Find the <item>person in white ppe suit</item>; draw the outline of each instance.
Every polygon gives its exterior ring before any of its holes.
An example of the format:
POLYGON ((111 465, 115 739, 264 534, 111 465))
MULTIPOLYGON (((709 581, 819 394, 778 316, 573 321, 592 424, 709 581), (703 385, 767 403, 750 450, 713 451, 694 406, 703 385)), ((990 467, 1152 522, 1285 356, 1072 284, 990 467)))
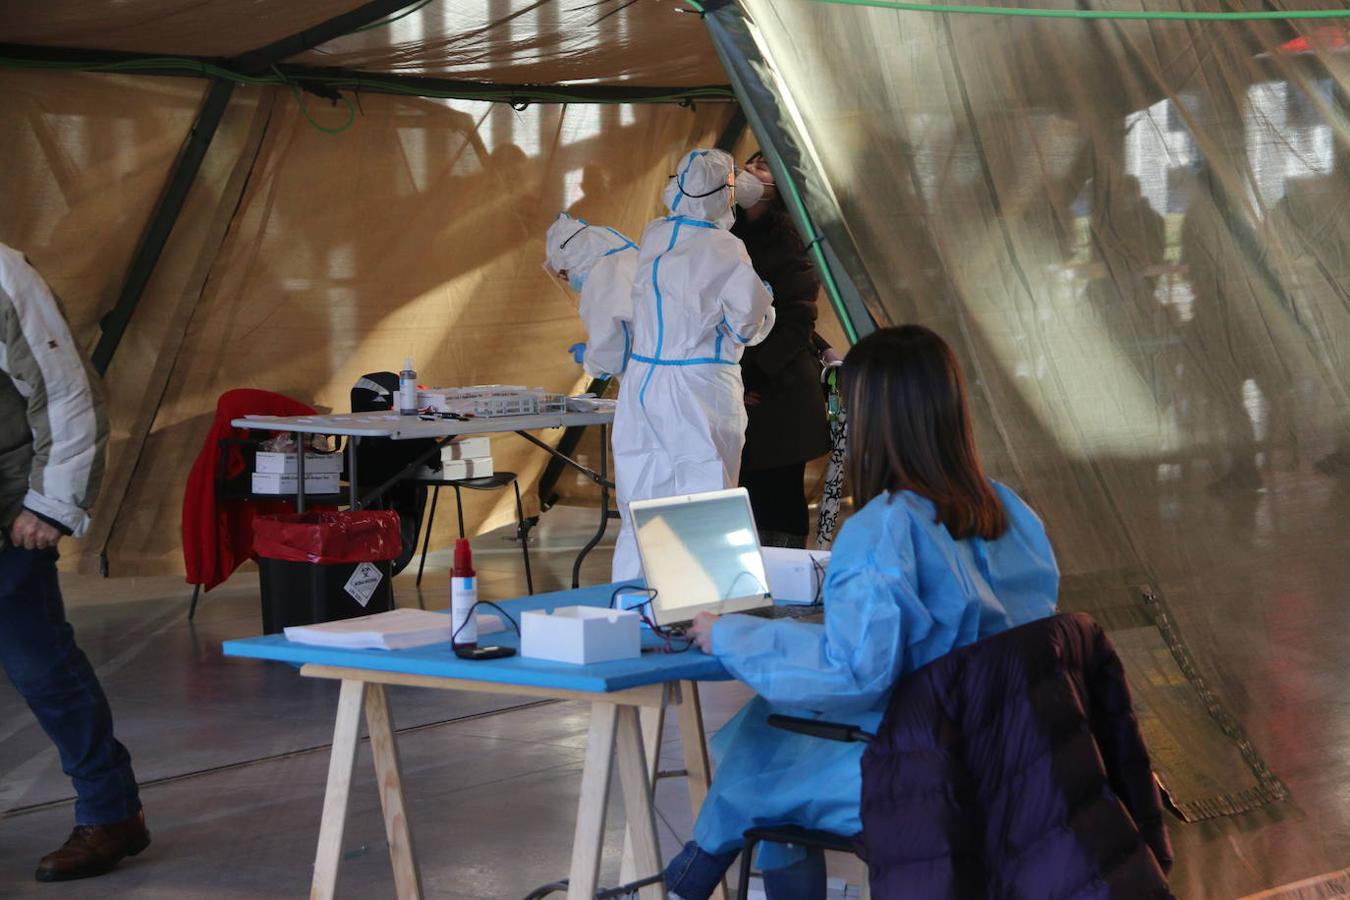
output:
POLYGON ((632 353, 618 404, 613 435, 616 478, 622 521, 614 555, 613 576, 617 582, 642 577, 626 502, 736 487, 747 421, 739 362, 744 346, 761 342, 774 323, 771 293, 755 272, 741 241, 730 233, 737 180, 731 156, 723 151, 699 149, 684 156, 662 197, 671 214, 648 224, 640 243, 637 274, 633 284, 632 353))
MULTIPOLYGON (((632 349, 633 285, 638 259, 637 245, 615 229, 596 225, 561 212, 547 231, 545 269, 567 282, 569 287, 580 295, 579 313, 587 335, 587 342, 572 345, 568 349, 590 377, 603 379, 623 375, 627 368, 632 349)), ((622 480, 616 483, 616 498, 620 509, 625 511, 628 498, 622 480)), ((626 568, 621 575, 616 558, 613 579, 633 577, 626 568)), ((620 403, 627 388, 620 385, 620 403)))
POLYGON ((631 350, 632 288, 638 260, 637 245, 615 229, 596 225, 560 213, 548 230, 546 237, 546 270, 565 281, 580 297, 579 312, 588 340, 568 348, 592 378, 606 378, 624 373, 631 350))

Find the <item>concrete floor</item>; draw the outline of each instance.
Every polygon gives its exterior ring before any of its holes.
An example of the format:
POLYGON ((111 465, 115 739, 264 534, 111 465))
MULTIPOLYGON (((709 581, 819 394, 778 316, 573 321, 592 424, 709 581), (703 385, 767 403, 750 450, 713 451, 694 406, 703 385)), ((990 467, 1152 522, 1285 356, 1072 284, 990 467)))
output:
MULTIPOLYGON (((307 891, 323 791, 337 686, 303 678, 288 665, 222 658, 220 641, 260 631, 255 575, 243 570, 203 601, 194 624, 186 621, 188 591, 178 579, 63 579, 72 621, 112 700, 119 735, 133 753, 154 842, 150 850, 105 878, 56 886, 30 880, 36 859, 62 842, 72 822, 72 792, 51 747, 7 683, 0 683, 0 897, 300 897, 307 891)), ((1350 770, 1345 607, 1334 587, 1348 560, 1298 560, 1276 577, 1319 590, 1287 590, 1278 604, 1258 609, 1243 601, 1241 566, 1226 579, 1209 580, 1191 603, 1183 592, 1172 596, 1194 654, 1292 795, 1290 800, 1241 816, 1170 828, 1178 857, 1173 886, 1184 898, 1230 898, 1342 868, 1350 862, 1350 770)), ((566 874, 587 723, 584 705, 460 693, 394 690, 390 698, 400 739, 408 804, 428 896, 449 898, 515 898, 566 874)), ((340 893, 348 897, 394 896, 369 755, 358 761, 340 893)), ((591 511, 558 509, 545 516, 534 553, 537 590, 564 588, 572 558, 592 519, 591 511)), ((474 542, 484 598, 513 597, 524 590, 518 548, 499 532, 474 542)), ((688 837, 691 825, 684 782, 671 779, 658 784, 659 832, 667 857, 688 837)), ((710 731, 720 727, 749 696, 744 687, 731 683, 704 687, 704 708, 710 731)), ((448 547, 430 560, 422 597, 429 608, 445 607, 448 547)), ((603 881, 613 884, 617 875, 622 815, 615 789, 603 881)), ((608 543, 586 564, 586 583, 608 580, 608 543)), ((396 581, 399 605, 417 603, 411 576, 396 581)), ((679 766, 672 721, 664 753, 672 767, 679 766)))
MULTIPOLYGON (((223 658, 220 641, 260 631, 256 574, 243 570, 203 600, 194 623, 186 621, 188 591, 178 578, 103 580, 63 577, 70 618, 112 701, 118 736, 132 753, 154 842, 147 852, 104 878, 56 886, 33 882, 35 861, 62 841, 71 826, 73 793, 52 747, 9 684, 0 682, 0 897, 298 897, 307 893, 327 769, 337 684, 303 678, 290 665, 223 658)), ((450 898, 512 898, 566 876, 588 721, 585 705, 489 695, 396 689, 390 689, 410 811, 427 895, 450 898)), ((394 889, 369 753, 363 746, 355 781, 340 892, 348 897, 393 897, 394 889)), ((534 545, 537 590, 565 588, 573 556, 592 517, 583 511, 559 510, 547 516, 534 545)), ((524 589, 518 547, 496 532, 475 541, 482 597, 517 597, 524 589)), ((689 837, 691 821, 684 781, 675 778, 658 784, 662 849, 670 856, 689 837)), ((708 728, 719 728, 749 696, 742 687, 723 683, 704 692, 708 728)), ((448 551, 431 556, 421 596, 429 609, 446 606, 448 551)), ((616 883, 623 816, 617 786, 611 804, 605 883, 616 883)), ((611 545, 607 541, 584 570, 587 581, 607 581, 611 545)), ((418 596, 411 575, 395 580, 398 605, 415 605, 418 596)), ((669 768, 679 768, 678 731, 672 716, 664 752, 669 768)))

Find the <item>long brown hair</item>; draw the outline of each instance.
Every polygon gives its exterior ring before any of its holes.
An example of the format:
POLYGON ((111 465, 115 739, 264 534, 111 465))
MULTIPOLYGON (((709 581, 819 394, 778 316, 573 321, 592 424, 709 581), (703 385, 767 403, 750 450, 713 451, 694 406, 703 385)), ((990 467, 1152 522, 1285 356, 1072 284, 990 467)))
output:
POLYGON ((936 517, 957 540, 975 536, 991 540, 1007 531, 1007 514, 981 468, 974 443, 964 381, 959 365, 947 343, 933 331, 916 324, 878 330, 857 343, 846 356, 842 373, 843 391, 847 414, 848 470, 858 508, 885 491, 909 490, 930 500, 936 507, 936 517))

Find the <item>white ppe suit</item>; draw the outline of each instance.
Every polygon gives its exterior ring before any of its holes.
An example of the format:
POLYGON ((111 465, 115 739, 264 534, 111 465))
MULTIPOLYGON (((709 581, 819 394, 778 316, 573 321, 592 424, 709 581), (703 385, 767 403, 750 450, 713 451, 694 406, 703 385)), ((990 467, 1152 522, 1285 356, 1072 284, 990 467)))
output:
POLYGON ((736 487, 747 420, 739 361, 744 347, 762 341, 774 323, 771 293, 755 272, 742 242, 727 230, 732 222, 732 158, 720 150, 696 150, 684 157, 663 196, 671 215, 649 223, 642 237, 633 289, 632 354, 617 409, 613 438, 616 478, 622 523, 614 554, 613 580, 641 578, 641 567, 626 502, 736 487))
POLYGON ((580 317, 588 335, 582 365, 592 378, 623 374, 631 348, 632 286, 637 266, 637 245, 613 228, 594 225, 561 212, 546 234, 547 269, 554 274, 566 271, 571 286, 580 285, 580 317))

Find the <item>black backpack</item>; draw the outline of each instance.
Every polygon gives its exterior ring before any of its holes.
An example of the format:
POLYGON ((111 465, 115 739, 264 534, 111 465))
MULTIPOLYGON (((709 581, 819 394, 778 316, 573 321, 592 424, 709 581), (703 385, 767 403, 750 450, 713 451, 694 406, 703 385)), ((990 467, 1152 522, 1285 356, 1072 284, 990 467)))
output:
MULTIPOLYGON (((395 476, 411 462, 436 445, 432 439, 399 441, 384 439, 367 439, 357 447, 358 495, 363 496, 395 476)), ((380 497, 370 502, 369 508, 392 509, 400 515, 402 553, 393 561, 392 570, 395 575, 408 565, 415 553, 427 496, 427 488, 411 480, 402 480, 391 487, 380 497)), ((377 372, 363 375, 351 389, 351 412, 369 412, 393 410, 398 390, 398 374, 391 372, 377 372)), ((433 456, 432 462, 440 461, 433 456)))

